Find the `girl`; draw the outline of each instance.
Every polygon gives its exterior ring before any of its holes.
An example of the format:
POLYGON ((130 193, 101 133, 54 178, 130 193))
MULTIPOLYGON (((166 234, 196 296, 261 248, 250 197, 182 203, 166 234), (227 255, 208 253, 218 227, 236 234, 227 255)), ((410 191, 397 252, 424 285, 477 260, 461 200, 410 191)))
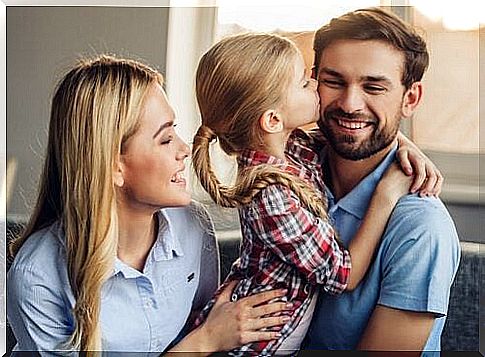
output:
MULTIPOLYGON (((52 103, 47 153, 36 206, 25 233, 11 248, 16 257, 8 273, 7 306, 8 319, 17 340, 16 350, 41 351, 47 355, 59 350, 163 352, 180 333, 190 314, 202 308, 218 285, 218 254, 212 224, 206 212, 191 200, 183 174, 185 160, 189 154, 189 148, 175 132, 174 113, 162 88, 163 77, 151 68, 138 62, 105 56, 92 60, 82 61, 68 72, 58 85, 52 103)), ((281 319, 260 319, 264 312, 256 306, 283 294, 278 290, 252 297, 236 305, 229 303, 229 290, 222 295, 206 322, 171 349, 213 352, 236 347, 244 336, 246 342, 276 338, 276 332, 259 329, 282 324, 281 319), (241 315, 251 316, 238 322, 235 317, 241 315)), ((273 312, 286 309, 284 303, 271 303, 263 306, 273 312)))
MULTIPOLYGON (((306 77, 303 59, 295 45, 282 37, 268 34, 245 34, 223 39, 204 54, 199 64, 196 77, 196 92, 203 123, 195 136, 193 150, 193 165, 202 185, 216 203, 225 207, 238 207, 243 238, 240 255, 226 281, 239 280, 232 294, 232 301, 269 289, 284 288, 289 291, 281 300, 293 304, 278 339, 245 345, 233 351, 237 356, 250 352, 265 355, 277 353, 291 353, 297 350, 305 334, 312 315, 319 287, 328 293, 337 294, 357 286, 366 272, 390 214, 398 199, 408 191, 411 182, 397 166, 392 168, 378 186, 370 205, 364 222, 347 250, 341 246, 326 213, 325 188, 317 153, 322 145, 297 127, 315 122, 319 115, 319 103, 315 80, 306 77), (210 143, 216 138, 224 152, 237 157, 238 171, 235 185, 231 187, 221 185, 212 168, 209 153, 210 143)), ((197 323, 201 323, 213 305, 213 299, 203 311, 197 323)))

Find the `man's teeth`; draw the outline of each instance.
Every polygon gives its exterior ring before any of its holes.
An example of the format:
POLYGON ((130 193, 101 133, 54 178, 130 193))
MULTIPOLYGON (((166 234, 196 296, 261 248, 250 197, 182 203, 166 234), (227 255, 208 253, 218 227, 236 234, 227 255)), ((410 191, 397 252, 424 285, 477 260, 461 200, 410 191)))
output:
POLYGON ((182 172, 178 172, 177 174, 172 177, 171 182, 177 183, 183 181, 185 179, 182 172))
POLYGON ((369 125, 369 123, 363 122, 345 121, 339 119, 338 122, 339 125, 346 128, 351 129, 362 129, 367 126, 369 125))

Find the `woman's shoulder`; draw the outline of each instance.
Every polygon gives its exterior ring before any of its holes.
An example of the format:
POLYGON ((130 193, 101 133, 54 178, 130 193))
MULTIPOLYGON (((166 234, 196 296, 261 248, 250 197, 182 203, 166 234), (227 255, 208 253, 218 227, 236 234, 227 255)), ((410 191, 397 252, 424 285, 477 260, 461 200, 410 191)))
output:
POLYGON ((13 263, 10 269, 17 270, 44 270, 58 266, 65 260, 65 251, 64 240, 62 236, 62 231, 59 222, 55 222, 55 223, 39 230, 30 235, 23 244, 16 255, 13 263), (56 262, 56 264, 52 264, 52 262, 56 262))

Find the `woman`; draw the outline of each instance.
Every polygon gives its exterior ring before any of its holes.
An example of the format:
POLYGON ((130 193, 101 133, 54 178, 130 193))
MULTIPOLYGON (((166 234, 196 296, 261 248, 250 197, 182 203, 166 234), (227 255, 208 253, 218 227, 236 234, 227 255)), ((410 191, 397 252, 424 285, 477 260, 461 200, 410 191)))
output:
MULTIPOLYGON (((91 61, 81 61, 59 83, 52 102, 48 146, 37 203, 24 235, 12 245, 11 250, 16 256, 8 274, 8 318, 18 342, 14 350, 63 351, 164 351, 182 330, 189 317, 204 305, 218 285, 218 255, 212 224, 208 215, 199 205, 192 203, 183 174, 189 148, 175 133, 175 117, 162 88, 162 75, 149 67, 134 61, 102 56, 91 61)), ((180 341, 173 349, 210 352, 229 349, 249 341, 275 339, 278 332, 265 332, 260 329, 283 324, 281 317, 259 318, 265 314, 285 310, 285 304, 275 303, 253 307, 282 295, 284 291, 276 290, 233 304, 229 302, 230 286, 205 323, 180 341)))

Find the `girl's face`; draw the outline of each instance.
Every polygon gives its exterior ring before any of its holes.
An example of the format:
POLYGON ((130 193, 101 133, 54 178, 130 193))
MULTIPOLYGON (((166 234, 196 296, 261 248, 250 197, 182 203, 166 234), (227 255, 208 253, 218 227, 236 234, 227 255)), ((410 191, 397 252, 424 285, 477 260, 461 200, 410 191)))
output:
POLYGON ((138 207, 142 208, 157 209, 163 207, 183 206, 190 203, 191 195, 186 186, 186 181, 183 174, 185 167, 184 162, 190 152, 186 143, 176 134, 174 121, 175 117, 174 112, 170 105, 162 88, 158 85, 152 87, 144 101, 136 133, 127 140, 124 146, 124 151, 121 155, 119 169, 117 176, 121 181, 115 179, 115 183, 119 186, 121 194, 119 196, 123 203, 133 208, 138 207))
POLYGON ((307 73, 302 56, 298 54, 293 62, 293 68, 291 72, 292 77, 289 83, 286 98, 281 105, 280 110, 283 115, 285 129, 292 130, 298 127, 318 121, 319 113, 319 99, 317 89, 317 81, 311 78, 309 73, 307 73))

